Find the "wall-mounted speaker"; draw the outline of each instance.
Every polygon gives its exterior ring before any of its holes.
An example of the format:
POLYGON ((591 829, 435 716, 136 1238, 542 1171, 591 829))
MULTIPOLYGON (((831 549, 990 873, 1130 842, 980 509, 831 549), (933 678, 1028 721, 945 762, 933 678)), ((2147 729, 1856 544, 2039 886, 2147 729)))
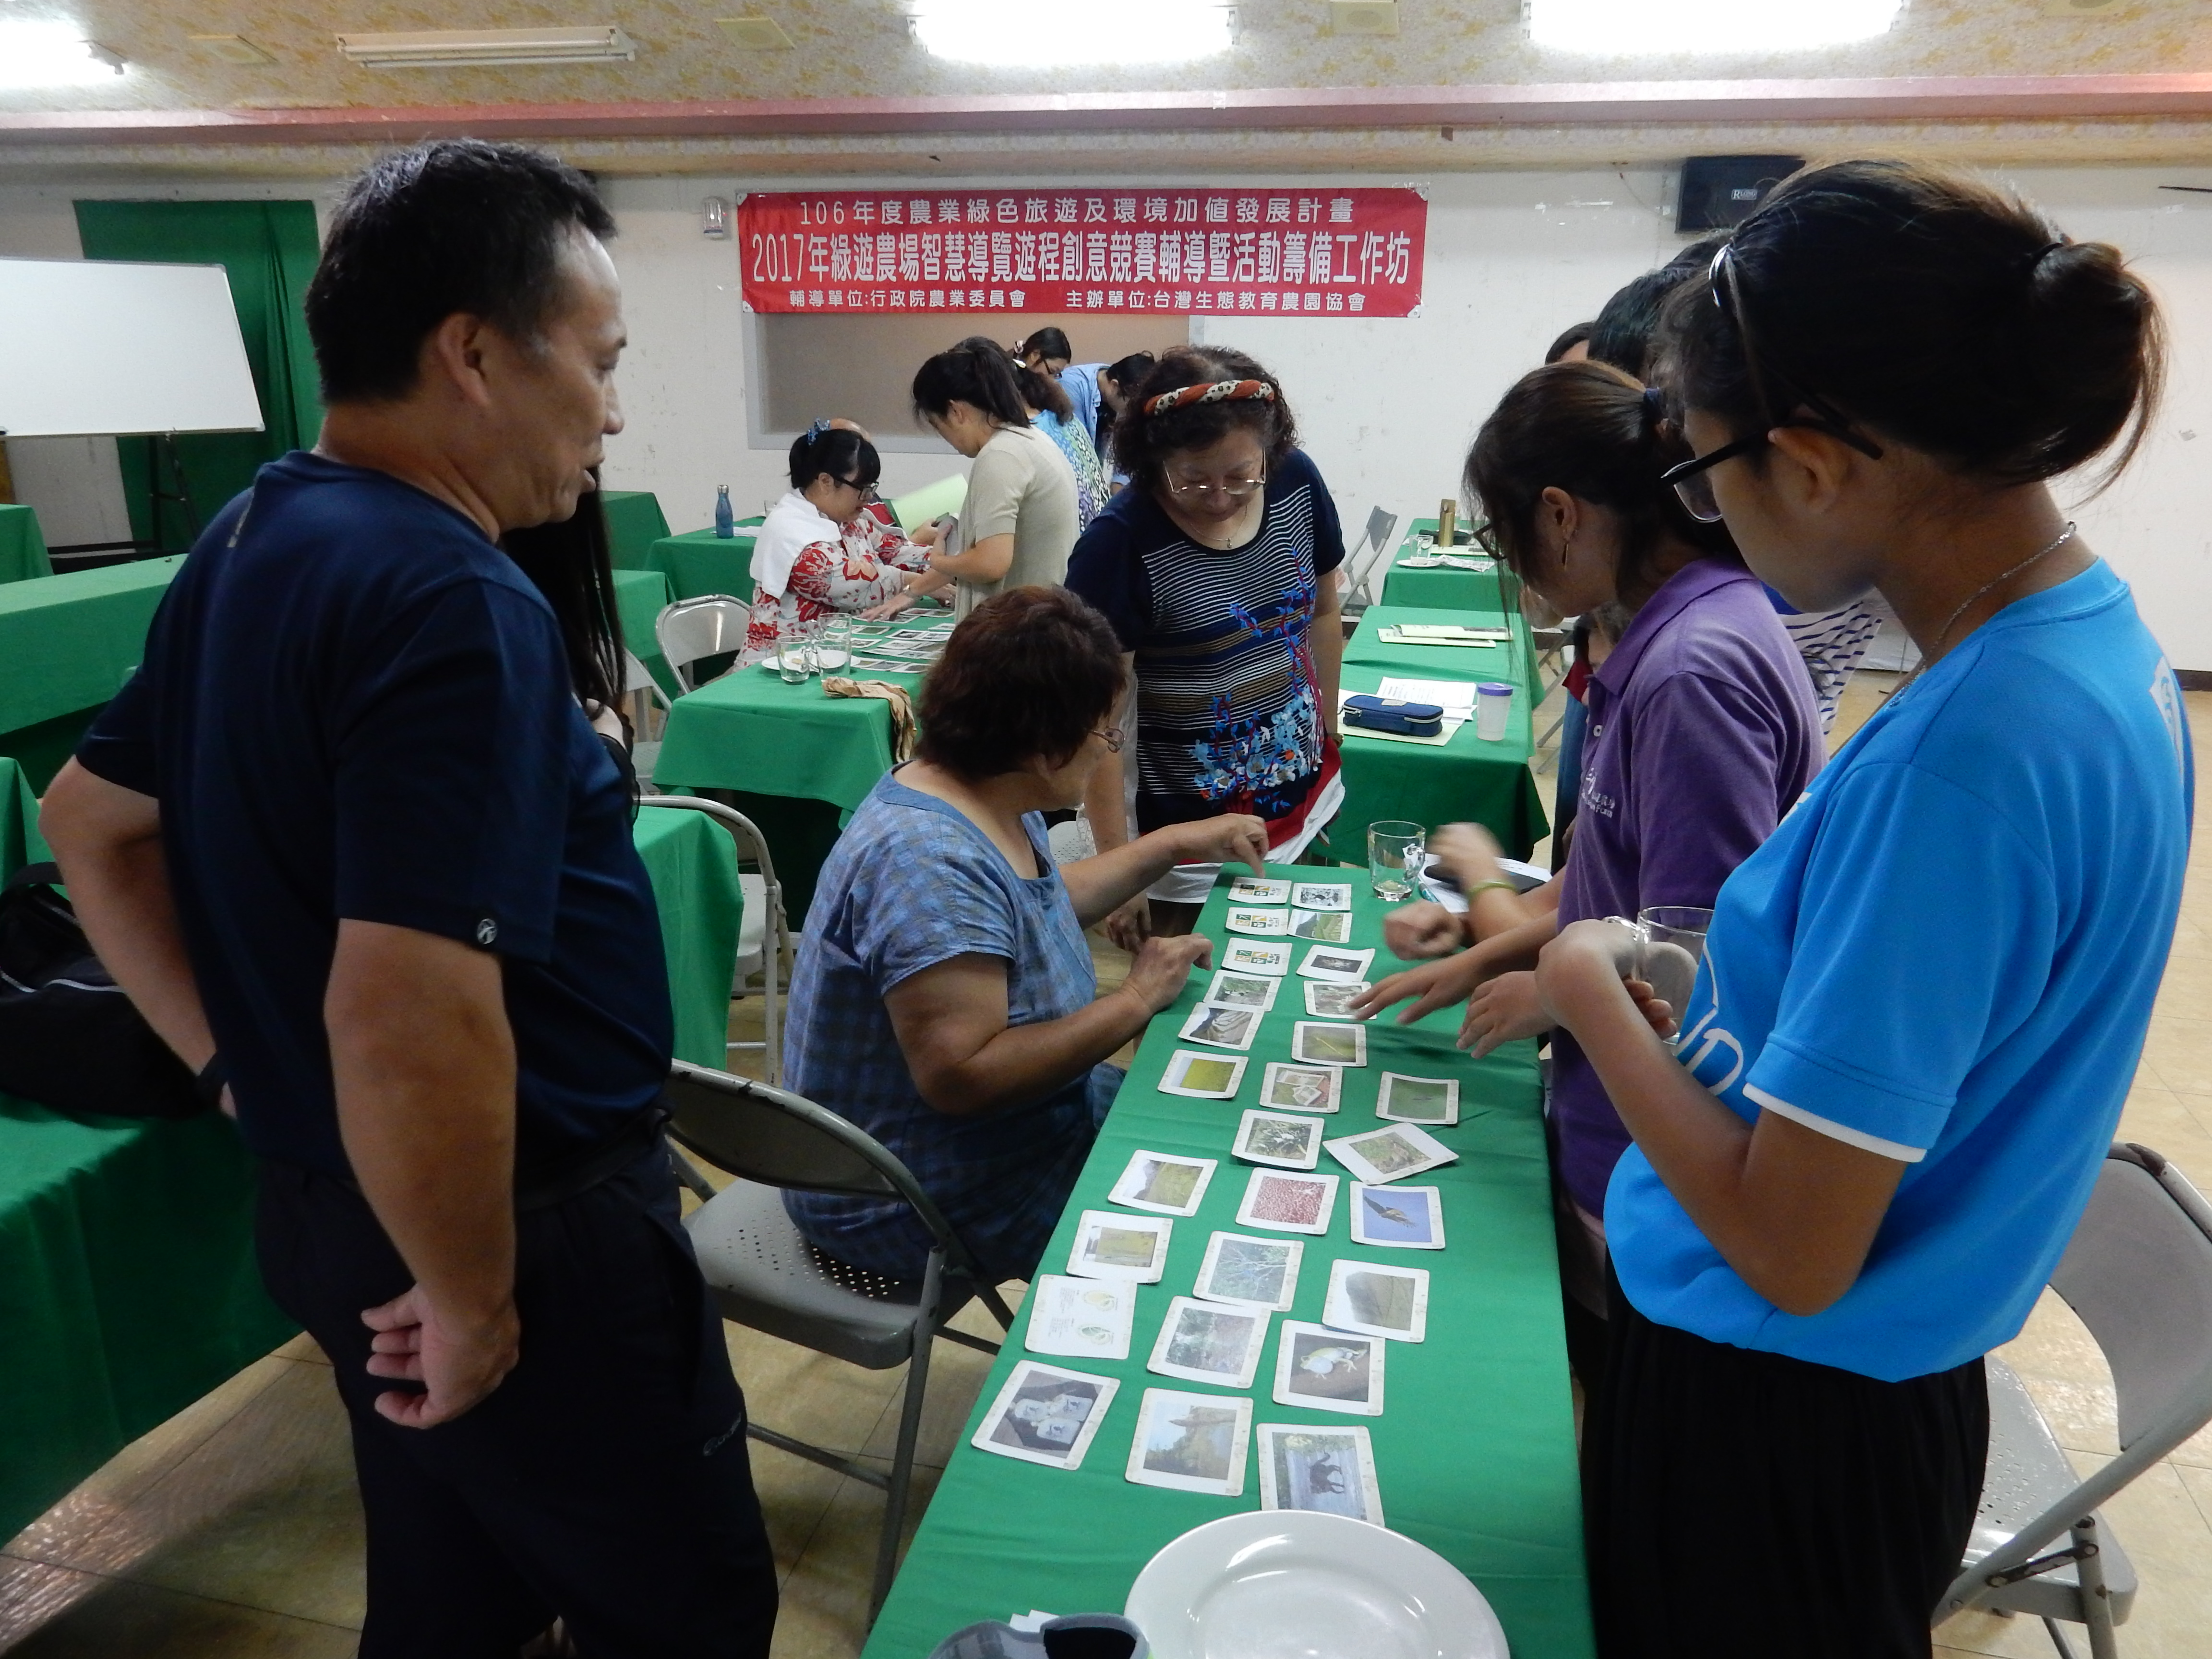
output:
POLYGON ((1802 157, 1778 155, 1693 156, 1685 161, 1680 172, 1676 228, 1682 234, 1732 228, 1753 210, 1782 180, 1803 166, 1802 157))

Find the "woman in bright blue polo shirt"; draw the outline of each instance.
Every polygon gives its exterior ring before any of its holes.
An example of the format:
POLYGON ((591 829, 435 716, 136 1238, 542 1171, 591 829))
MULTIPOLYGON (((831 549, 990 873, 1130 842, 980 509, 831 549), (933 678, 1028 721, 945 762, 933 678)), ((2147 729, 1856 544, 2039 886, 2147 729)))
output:
POLYGON ((1614 1170, 1604 1214, 1617 1277, 1608 1383, 1589 1414, 1584 1457, 1594 1604, 1607 1657, 1763 1653, 1786 1628, 1795 1653, 1863 1659, 1929 1652, 1929 1616, 1961 1559, 1982 1482, 1988 1419, 1981 1356, 2017 1333, 2084 1207, 2136 1066, 2182 889, 2193 776, 2175 682, 2126 589, 2065 522, 2044 483, 2141 434, 2160 374, 2154 302, 2109 246, 2068 242, 2028 208, 1981 185, 1901 164, 1849 163, 1797 175, 1738 229, 1711 274, 1668 303, 1669 380, 1698 458, 1669 474, 1692 512, 1724 517, 1752 568, 1802 610, 1828 609, 1877 588, 1920 646, 1924 661, 1722 889, 1698 983, 1670 1053, 1621 979, 1614 924, 1579 922, 1544 952, 1539 994, 1595 1067, 1636 1141, 1614 1170))

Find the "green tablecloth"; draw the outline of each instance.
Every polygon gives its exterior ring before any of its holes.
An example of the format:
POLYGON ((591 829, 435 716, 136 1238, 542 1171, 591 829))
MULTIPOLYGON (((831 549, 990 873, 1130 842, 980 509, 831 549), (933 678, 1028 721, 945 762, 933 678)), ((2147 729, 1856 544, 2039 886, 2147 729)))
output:
POLYGON ((659 915, 675 1014, 675 1054, 681 1059, 717 1069, 726 1068, 730 998, 743 904, 735 844, 726 829, 704 813, 688 809, 644 805, 639 810, 633 836, 651 881, 659 915))
POLYGON ((650 491, 601 490, 600 502, 609 532, 611 562, 617 569, 644 568, 646 554, 653 542, 670 534, 668 524, 656 496, 650 491))
POLYGON ((688 599, 711 594, 724 594, 750 602, 755 587, 749 568, 755 539, 748 530, 741 529, 732 538, 721 538, 710 529, 659 538, 650 545, 642 562, 644 568, 658 570, 668 578, 673 599, 688 599))
POLYGON ((81 731, 141 659, 146 630, 163 593, 183 560, 178 556, 0 584, 0 754, 21 762, 33 787, 41 790, 72 750, 81 731))
MULTIPOLYGON (((1492 1603, 1522 1659, 1577 1659, 1592 1652, 1583 1559, 1575 1444, 1534 1045, 1522 1042, 1479 1063, 1452 1048, 1456 1010, 1409 1028, 1369 1026, 1369 1066, 1348 1073, 1342 1114, 1325 1120, 1331 1136, 1379 1127, 1373 1108, 1382 1069, 1462 1080, 1462 1123, 1435 1132, 1462 1160, 1412 1179, 1442 1189, 1448 1249, 1437 1253, 1357 1248, 1348 1238, 1349 1175, 1324 1153, 1322 1165, 1343 1177, 1328 1236, 1307 1237, 1291 1317, 1317 1322, 1334 1258, 1347 1255, 1427 1269, 1431 1276, 1426 1341, 1389 1349, 1383 1415, 1364 1419, 1283 1407, 1269 1399, 1278 1334, 1272 1332, 1253 1394, 1256 1421, 1366 1425, 1371 1438, 1382 1501, 1390 1527, 1436 1550, 1467 1574, 1492 1603)), ((1139 1148, 1220 1160, 1197 1216, 1176 1219, 1164 1282, 1141 1289, 1131 1358, 1125 1362, 1052 1361, 1122 1380, 1081 1468, 1073 1474, 979 1452, 967 1443, 1022 1351, 1020 1322, 983 1389, 866 1649, 864 1659, 915 1659, 956 1627, 1040 1607, 1060 1613, 1120 1610, 1136 1573, 1156 1551, 1192 1527, 1259 1505, 1256 1462, 1249 1466, 1243 1498, 1218 1498, 1128 1484, 1123 1473, 1144 1389, 1194 1386, 1146 1372, 1146 1361, 1171 1297, 1188 1293, 1212 1231, 1232 1230, 1249 1170, 1229 1155, 1241 1108, 1255 1103, 1266 1062, 1287 1058, 1293 1022, 1304 1018, 1301 979, 1290 977, 1259 1032, 1238 1099, 1218 1103, 1160 1095, 1154 1086, 1206 978, 1195 973, 1182 999, 1153 1021, 1042 1261, 1045 1271, 1063 1272, 1082 1210, 1108 1207, 1107 1193, 1139 1148)), ((1356 887, 1354 945, 1379 945, 1383 906, 1356 887)), ((1216 889, 1200 927, 1219 942, 1225 889, 1216 889)))
POLYGON ((53 574, 35 512, 26 505, 0 503, 0 584, 53 574))
MULTIPOLYGON (((1492 743, 1478 738, 1473 720, 1461 726, 1446 745, 1436 746, 1396 742, 1345 729, 1341 763, 1346 799, 1328 830, 1330 855, 1350 863, 1364 864, 1366 825, 1386 819, 1417 822, 1431 830, 1446 823, 1468 821, 1482 823, 1498 838, 1508 857, 1522 858, 1549 832, 1548 820, 1528 763, 1533 748, 1527 700, 1516 698, 1506 738, 1492 743)), ((1403 671, 1347 661, 1341 678, 1347 690, 1373 692, 1386 674, 1403 671)))
MULTIPOLYGON (((1382 605, 1486 611, 1501 617, 1518 607, 1508 599, 1509 576, 1494 562, 1491 570, 1480 572, 1443 567, 1406 569, 1397 561, 1418 550, 1417 537, 1424 533, 1434 535, 1438 521, 1431 518, 1411 521, 1401 544, 1394 550, 1379 601, 1382 605)), ((1464 540, 1453 551, 1474 556, 1479 550, 1464 540)))
MULTIPOLYGON (((893 762, 889 706, 875 699, 829 697, 818 678, 788 686, 769 669, 756 666, 737 669, 676 700, 654 775, 659 787, 692 789, 709 787, 825 801, 848 813, 860 804, 893 762)), ((866 677, 917 689, 919 677, 872 672, 866 677)))
POLYGON ((655 620, 671 599, 666 577, 656 569, 616 568, 612 573, 618 617, 626 649, 639 658, 671 699, 680 694, 681 686, 658 645, 655 620))
POLYGON ((1433 609, 1385 604, 1367 608, 1345 648, 1344 662, 1381 667, 1406 676, 1470 682, 1505 681, 1522 688, 1516 704, 1538 701, 1539 679, 1528 626, 1522 617, 1445 608, 1433 609), (1509 643, 1497 647, 1414 646, 1388 644, 1380 640, 1381 630, 1407 623, 1502 629, 1512 635, 1509 643))

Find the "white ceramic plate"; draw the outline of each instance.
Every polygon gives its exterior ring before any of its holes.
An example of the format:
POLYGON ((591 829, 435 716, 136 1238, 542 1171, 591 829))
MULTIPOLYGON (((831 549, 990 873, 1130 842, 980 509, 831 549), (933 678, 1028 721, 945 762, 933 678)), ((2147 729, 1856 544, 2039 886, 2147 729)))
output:
POLYGON ((1358 1659, 1508 1659, 1503 1628, 1478 1590, 1442 1557, 1401 1534, 1333 1514, 1269 1510, 1231 1516, 1187 1532, 1158 1552, 1141 1571, 1130 1591, 1124 1613, 1145 1632, 1155 1659, 1311 1659, 1312 1656, 1357 1656, 1358 1659))

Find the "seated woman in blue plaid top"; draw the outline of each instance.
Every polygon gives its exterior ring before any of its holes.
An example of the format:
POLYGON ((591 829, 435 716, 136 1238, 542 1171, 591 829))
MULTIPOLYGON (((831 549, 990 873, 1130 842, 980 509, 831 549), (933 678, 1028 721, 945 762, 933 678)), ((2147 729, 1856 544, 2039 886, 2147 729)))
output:
MULTIPOLYGON (((1147 939, 1119 991, 1099 998, 1084 931, 1180 863, 1243 860, 1260 870, 1266 849, 1261 820, 1235 814, 1171 825, 1091 859, 1054 869, 1042 814, 1079 805, 1091 771, 1122 739, 1107 723, 1125 690, 1119 643, 1107 622, 1064 588, 1029 586, 989 599, 960 625, 921 690, 918 758, 881 781, 848 826, 818 879, 790 994, 787 1054, 790 1086, 866 1129, 904 1162, 994 1280, 1030 1278, 1066 1201, 1122 1074, 1103 1062, 1181 993, 1193 963, 1210 964, 1211 942, 1194 935, 1147 939)), ((802 1232, 831 1257, 901 1279, 921 1277, 932 1241, 902 1202, 787 1193, 785 1202, 802 1232)))

